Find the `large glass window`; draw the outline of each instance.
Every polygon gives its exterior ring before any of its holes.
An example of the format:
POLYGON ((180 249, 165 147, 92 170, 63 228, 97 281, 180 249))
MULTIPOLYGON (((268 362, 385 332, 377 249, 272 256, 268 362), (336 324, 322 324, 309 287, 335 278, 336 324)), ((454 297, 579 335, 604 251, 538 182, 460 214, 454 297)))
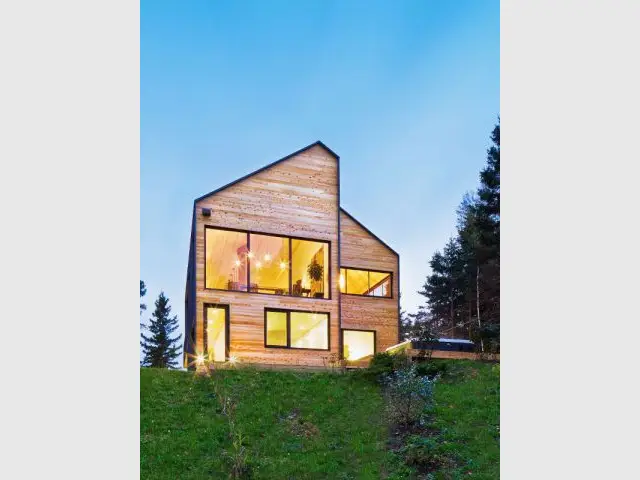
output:
POLYGON ((249 256, 250 272, 250 292, 277 294, 281 295, 289 293, 289 239, 285 237, 281 237, 252 233, 250 236, 250 252, 249 256))
POLYGON ((329 350, 329 313, 291 311, 265 309, 265 347, 278 347, 300 349, 314 349, 329 350))
POLYGON ((248 249, 246 232, 242 232, 207 228, 205 232, 206 255, 205 262, 205 284, 206 288, 226 290, 247 291, 247 255, 248 249))
POLYGON ((330 298, 330 275, 329 242, 295 239, 289 237, 205 227, 205 288, 222 290, 245 291, 256 293, 282 295, 292 295, 313 298, 330 298))
POLYGON ((319 298, 329 298, 329 254, 328 243, 306 240, 292 239, 292 295, 319 298))
POLYGON ((339 286, 342 293, 367 296, 391 298, 391 273, 347 268, 341 268, 340 273, 339 286))
POLYGON ((371 331, 353 330, 343 330, 343 358, 350 361, 360 360, 361 359, 375 354, 375 332, 371 331))
POLYGON ((329 329, 328 314, 320 313, 298 312, 290 312, 290 332, 291 348, 322 349, 329 349, 328 338, 329 329))

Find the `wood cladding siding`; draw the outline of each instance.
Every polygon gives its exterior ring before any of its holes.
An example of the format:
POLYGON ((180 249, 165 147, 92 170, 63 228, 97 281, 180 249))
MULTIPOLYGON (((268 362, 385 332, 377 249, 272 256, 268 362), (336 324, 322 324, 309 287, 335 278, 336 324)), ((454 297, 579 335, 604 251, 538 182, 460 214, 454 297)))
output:
POLYGON ((195 202, 195 311, 197 352, 203 350, 204 304, 230 305, 229 354, 242 362, 255 363, 323 366, 329 353, 337 353, 339 346, 338 241, 339 201, 338 158, 329 150, 318 144, 314 145, 195 202), (331 299, 324 299, 210 290, 205 289, 205 226, 219 227, 276 234, 330 242, 331 299), (264 347, 264 308, 287 309, 314 312, 330 312, 330 351, 310 351, 264 347), (202 208, 211 208, 209 217, 202 216, 202 208))
POLYGON ((348 214, 340 210, 340 230, 341 266, 362 269, 367 269, 392 272, 392 298, 387 298, 347 295, 341 295, 341 329, 360 329, 376 331, 376 351, 380 352, 398 343, 398 336, 399 306, 398 302, 399 288, 399 258, 397 254, 364 228, 348 214))

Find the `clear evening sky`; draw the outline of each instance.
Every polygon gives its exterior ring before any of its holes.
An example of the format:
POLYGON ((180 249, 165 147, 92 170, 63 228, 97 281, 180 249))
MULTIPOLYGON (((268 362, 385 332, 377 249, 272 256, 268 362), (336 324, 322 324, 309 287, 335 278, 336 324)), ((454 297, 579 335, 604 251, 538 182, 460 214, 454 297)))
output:
POLYGON ((499 1, 191 1, 185 2, 146 0, 141 1, 141 247, 141 278, 147 285, 145 320, 150 316, 155 298, 163 289, 182 324, 192 200, 319 139, 341 156, 341 205, 400 254, 402 308, 412 313, 424 299, 417 293, 429 271, 428 260, 455 232, 455 210, 465 192, 476 189, 479 171, 484 164, 491 131, 499 113, 499 1))

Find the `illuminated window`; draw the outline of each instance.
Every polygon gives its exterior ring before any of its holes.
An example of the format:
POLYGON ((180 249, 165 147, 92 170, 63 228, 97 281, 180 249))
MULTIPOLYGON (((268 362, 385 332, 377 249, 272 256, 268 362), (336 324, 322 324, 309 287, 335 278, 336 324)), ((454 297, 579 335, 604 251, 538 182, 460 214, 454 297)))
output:
POLYGON ((206 288, 226 290, 247 291, 247 254, 248 250, 247 239, 247 234, 243 232, 206 228, 205 235, 206 254, 205 259, 205 284, 206 288))
POLYGON ((328 243, 315 241, 292 239, 292 295, 319 298, 329 298, 329 264, 328 243))
POLYGON ((261 234, 256 234, 250 233, 250 250, 252 255, 249 261, 250 267, 250 292, 277 294, 281 295, 289 293, 289 239, 285 237, 280 237, 261 234))
POLYGON ((265 346, 299 349, 329 350, 329 313, 293 311, 270 309, 265 309, 265 346))
POLYGON ((330 275, 329 242, 297 239, 289 237, 205 227, 205 288, 210 289, 241 291, 264 294, 287 295, 326 299, 330 298, 330 275))
POLYGON ((287 347, 287 312, 283 311, 266 311, 266 346, 280 346, 287 347))
POLYGON ((391 298, 391 273, 347 268, 341 268, 340 273, 339 286, 342 293, 367 296, 391 298))
POLYGON ((351 330, 343 330, 343 356, 346 360, 353 361, 362 359, 375 354, 375 331, 351 330))
POLYGON ((226 326, 227 322, 227 307, 213 307, 206 307, 205 316, 206 326, 204 342, 205 346, 205 351, 209 360, 217 362, 223 362, 226 360, 227 336, 226 326))

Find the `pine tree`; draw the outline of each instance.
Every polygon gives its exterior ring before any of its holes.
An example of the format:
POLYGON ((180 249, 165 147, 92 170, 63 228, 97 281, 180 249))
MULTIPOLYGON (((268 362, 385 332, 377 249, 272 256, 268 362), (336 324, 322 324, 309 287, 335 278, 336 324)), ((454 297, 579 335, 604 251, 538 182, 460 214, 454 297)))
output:
POLYGON ((458 325, 465 322, 461 315, 463 309, 465 297, 462 252, 458 241, 451 237, 441 254, 438 250, 429 262, 432 272, 427 278, 422 290, 417 293, 426 297, 432 324, 437 333, 454 338, 462 335, 458 325))
POLYGON ((487 150, 487 164, 480 173, 480 185, 475 194, 466 194, 457 212, 457 238, 449 240, 442 253, 436 251, 430 262, 432 273, 427 278, 422 290, 418 292, 427 298, 426 306, 421 306, 418 314, 410 315, 416 323, 418 316, 428 319, 433 331, 442 335, 467 337, 478 341, 483 352, 487 343, 495 350, 499 350, 500 295, 500 120, 491 133, 492 146, 487 150))
POLYGON ((399 316, 399 329, 400 329, 399 333, 400 341, 404 341, 409 339, 409 335, 412 327, 412 323, 410 317, 404 309, 400 309, 399 316))
MULTIPOLYGON (((145 296, 147 291, 145 283, 141 280, 140 281, 140 297, 141 299, 145 296)), ((146 304, 142 303, 142 301, 141 300, 140 307, 140 316, 145 309, 146 311, 146 304)), ((144 328, 144 324, 140 321, 140 328, 144 328)))
MULTIPOLYGON (((146 288, 144 281, 140 280, 140 297, 141 299, 145 296, 147 291, 146 288)), ((146 310, 146 304, 145 304, 141 302, 140 305, 140 313, 141 315, 142 311, 146 310)))
POLYGON ((441 325, 438 325, 434 320, 425 306, 419 306, 417 313, 408 315, 412 320, 411 327, 409 331, 407 339, 418 342, 428 342, 433 340, 436 338, 435 331, 441 329, 441 325))
POLYGON ((174 338, 169 337, 179 327, 177 319, 177 316, 170 317, 171 308, 169 305, 169 300, 162 291, 155 302, 155 310, 152 315, 148 329, 152 335, 148 337, 141 333, 142 340, 141 344, 144 354, 143 366, 166 368, 176 368, 178 364, 176 359, 180 354, 180 346, 181 334, 174 338))
POLYGON ((491 137, 493 144, 487 151, 487 164, 480 174, 481 184, 477 193, 478 200, 475 206, 475 221, 477 232, 478 247, 476 254, 480 273, 478 281, 480 308, 484 317, 481 335, 491 343, 494 349, 499 347, 500 299, 500 126, 498 122, 493 131, 491 137))
POLYGON ((467 307, 467 324, 469 328, 469 336, 480 341, 481 350, 485 350, 485 340, 491 341, 493 347, 499 348, 499 314, 500 292, 499 248, 500 240, 500 161, 500 128, 499 124, 494 127, 491 137, 493 144, 487 151, 487 165, 480 173, 480 186, 475 195, 466 195, 458 210, 458 239, 462 252, 465 284, 464 288, 467 307))

